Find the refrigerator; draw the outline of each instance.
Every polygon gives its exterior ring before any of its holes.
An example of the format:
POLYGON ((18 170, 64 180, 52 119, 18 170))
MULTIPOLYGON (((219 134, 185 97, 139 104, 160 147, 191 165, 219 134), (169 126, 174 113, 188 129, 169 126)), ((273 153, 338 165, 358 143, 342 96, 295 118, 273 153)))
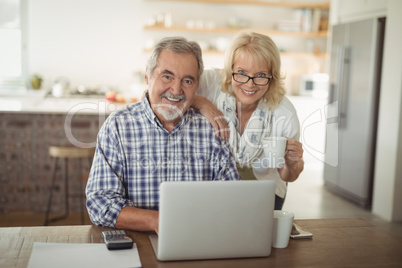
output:
POLYGON ((332 192, 349 200, 365 208, 371 208, 372 190, 374 173, 377 124, 383 48, 383 44, 385 28, 385 18, 378 18, 336 25, 332 29, 332 37, 330 49, 330 65, 329 69, 330 83, 328 102, 327 117, 326 151, 323 175, 324 175, 324 187, 332 192))

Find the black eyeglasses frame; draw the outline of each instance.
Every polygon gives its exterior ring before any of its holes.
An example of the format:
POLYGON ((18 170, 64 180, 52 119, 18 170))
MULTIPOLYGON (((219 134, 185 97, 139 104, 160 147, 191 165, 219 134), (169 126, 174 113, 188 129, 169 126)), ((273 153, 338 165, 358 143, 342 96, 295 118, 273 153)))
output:
POLYGON ((262 86, 268 85, 272 79, 272 76, 268 77, 251 77, 247 75, 239 73, 237 73, 233 72, 232 75, 233 80, 239 83, 245 84, 246 83, 251 79, 255 85, 262 86), (267 78, 268 80, 266 84, 259 84, 255 83, 254 79, 256 78, 267 78), (244 82, 241 82, 235 79, 235 75, 239 75, 243 76, 248 77, 248 80, 244 82))

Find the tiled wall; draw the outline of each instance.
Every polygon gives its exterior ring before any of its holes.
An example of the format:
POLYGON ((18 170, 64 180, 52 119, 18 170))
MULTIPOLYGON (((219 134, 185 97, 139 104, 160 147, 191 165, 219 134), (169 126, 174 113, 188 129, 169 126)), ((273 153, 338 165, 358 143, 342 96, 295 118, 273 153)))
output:
MULTIPOLYGON (((65 114, 6 113, 0 113, 0 214, 45 213, 50 191, 50 183, 54 160, 47 154, 49 145, 64 146, 73 146, 68 138, 64 124, 66 118, 65 114)), ((96 142, 96 137, 100 127, 98 115, 77 114, 72 117, 70 129, 76 142, 89 143, 96 142)), ((69 160, 69 171, 70 193, 79 191, 84 193, 84 189, 80 189, 79 179, 86 180, 90 169, 90 162, 86 159, 82 162, 83 172, 79 172, 77 159, 69 160)), ((53 213, 63 213, 64 207, 64 185, 62 181, 63 161, 58 162, 56 191, 53 200, 53 213)), ((70 212, 78 212, 80 203, 78 199, 70 199, 70 212)))

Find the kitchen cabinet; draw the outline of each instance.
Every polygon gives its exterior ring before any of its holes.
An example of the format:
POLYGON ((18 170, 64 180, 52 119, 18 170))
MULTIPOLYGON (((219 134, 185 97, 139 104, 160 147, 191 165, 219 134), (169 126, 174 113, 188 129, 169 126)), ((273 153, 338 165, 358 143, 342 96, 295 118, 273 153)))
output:
POLYGON ((384 17, 386 16, 388 1, 386 0, 381 1, 375 0, 352 0, 354 1, 346 0, 332 0, 337 7, 338 11, 335 20, 341 23, 348 22, 356 21, 366 19, 378 17, 384 17))
MULTIPOLYGON (((242 17, 243 21, 237 21, 238 25, 242 23, 246 20, 246 25, 241 25, 244 27, 233 27, 229 24, 220 27, 213 22, 194 19, 197 13, 192 11, 188 18, 189 23, 173 24, 171 19, 178 15, 173 12, 167 13, 169 22, 165 23, 157 18, 143 27, 144 32, 152 32, 190 34, 196 34, 196 37, 202 40, 203 38, 207 39, 215 35, 217 39, 223 36, 232 38, 239 30, 247 29, 271 36, 277 44, 284 56, 298 58, 304 58, 308 57, 326 59, 326 44, 328 24, 328 13, 330 6, 329 2, 321 3, 283 2, 226 0, 177 0, 169 2, 179 2, 183 5, 190 5, 195 3, 208 5, 210 10, 217 8, 221 10, 220 19, 225 18, 230 18, 233 14, 233 6, 239 6, 240 8, 251 7, 254 9, 246 9, 252 12, 243 12, 242 17), (278 30, 275 24, 279 22, 272 18, 271 14, 277 13, 278 10, 288 10, 291 14, 297 12, 301 13, 296 15, 300 20, 307 19, 306 25, 300 24, 300 29, 282 30, 278 30), (259 15, 255 12, 263 10, 266 23, 260 23, 260 27, 255 27, 254 21, 259 15), (296 38, 301 44, 296 51, 294 48, 287 48, 288 44, 293 42, 296 38), (283 45, 275 39, 286 38, 283 45)), ((217 45, 206 45, 202 47, 205 54, 214 54, 219 53, 223 55, 224 47, 217 45)), ((278 18, 285 23, 295 23, 296 19, 278 18)), ((150 51, 152 47, 152 41, 149 45, 145 45, 145 52, 150 51)), ((157 1, 147 1, 150 2, 159 2, 157 1)))
POLYGON ((242 0, 176 0, 174 1, 189 2, 199 2, 215 4, 244 4, 248 5, 267 6, 285 7, 290 8, 329 8, 329 3, 314 3, 292 2, 270 1, 266 1, 250 0, 246 1, 242 0))
MULTIPOLYGON (((0 214, 22 214, 45 213, 49 195, 50 180, 52 175, 53 160, 48 153, 49 145, 71 146, 71 137, 67 137, 67 130, 64 125, 68 115, 61 113, 0 111, 0 131, 2 138, 0 142, 0 214)), ((73 115, 69 130, 73 138, 83 143, 95 143, 101 123, 98 114, 80 114, 73 115)), ((90 164, 87 160, 82 162, 82 173, 79 172, 77 161, 70 161, 68 173, 71 178, 70 187, 76 189, 80 187, 79 180, 74 178, 85 178, 89 174, 90 164)), ((62 172, 57 172, 56 193, 53 200, 53 213, 63 213, 64 205, 64 185, 61 180, 62 172)), ((79 199, 69 199, 71 212, 76 212, 80 211, 79 199)), ((64 168, 62 163, 59 168, 64 168)))
MULTIPOLYGON (((122 103, 110 103, 103 99, 65 98, 45 98, 36 92, 26 92, 25 96, 11 97, 0 96, 0 161, 0 214, 39 213, 45 213, 48 201, 50 182, 52 175, 53 160, 48 153, 49 146, 74 146, 81 147, 96 146, 97 133, 110 113, 126 105, 122 103)), ((82 173, 79 172, 77 161, 70 161, 68 173, 71 178, 70 185, 72 189, 80 187, 80 182, 77 178, 83 178, 87 177, 91 164, 87 161, 82 162, 82 173)), ((53 200, 53 213, 63 213, 64 205, 64 189, 61 172, 57 172, 56 194, 53 200)), ((71 212, 80 212, 80 204, 79 199, 69 199, 71 212)), ((62 163, 58 168, 64 168, 62 163)))

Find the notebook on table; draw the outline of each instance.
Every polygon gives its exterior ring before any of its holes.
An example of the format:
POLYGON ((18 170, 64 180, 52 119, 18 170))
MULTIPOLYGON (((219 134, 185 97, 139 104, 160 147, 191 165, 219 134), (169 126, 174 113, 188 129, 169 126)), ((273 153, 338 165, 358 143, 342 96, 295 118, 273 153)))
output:
POLYGON ((159 230, 159 235, 150 235, 150 240, 154 249, 157 259, 162 261, 177 260, 259 257, 269 256, 271 252, 274 204, 275 200, 275 183, 271 181, 201 181, 197 182, 163 182, 160 187, 159 230))

